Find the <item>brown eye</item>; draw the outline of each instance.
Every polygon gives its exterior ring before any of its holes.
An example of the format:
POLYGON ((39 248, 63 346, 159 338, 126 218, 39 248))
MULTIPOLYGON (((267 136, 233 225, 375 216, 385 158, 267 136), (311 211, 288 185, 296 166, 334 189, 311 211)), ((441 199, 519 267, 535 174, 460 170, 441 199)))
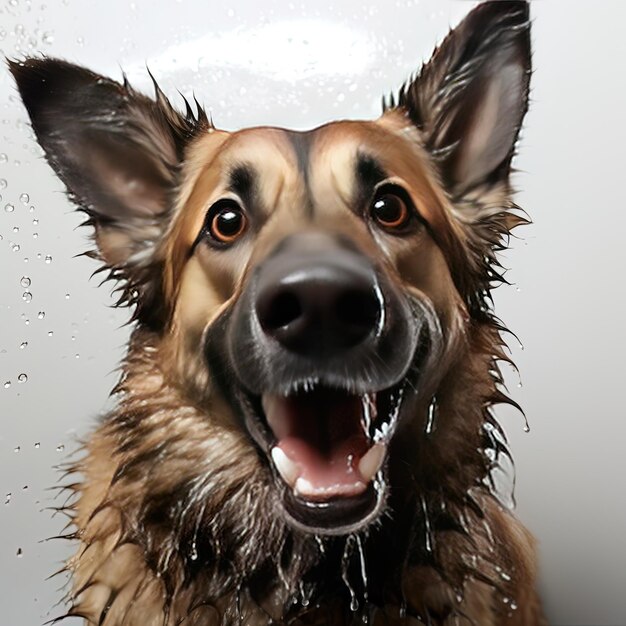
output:
POLYGON ((225 200, 220 202, 213 206, 209 213, 208 226, 208 230, 211 237, 218 242, 224 244, 229 244, 234 242, 242 235, 246 228, 247 224, 247 219, 242 208, 235 201, 229 200, 225 200))
POLYGON ((410 219, 411 215, 406 203, 401 197, 393 193, 388 192, 381 195, 374 199, 370 209, 372 218, 383 228, 395 230, 404 227, 410 219))

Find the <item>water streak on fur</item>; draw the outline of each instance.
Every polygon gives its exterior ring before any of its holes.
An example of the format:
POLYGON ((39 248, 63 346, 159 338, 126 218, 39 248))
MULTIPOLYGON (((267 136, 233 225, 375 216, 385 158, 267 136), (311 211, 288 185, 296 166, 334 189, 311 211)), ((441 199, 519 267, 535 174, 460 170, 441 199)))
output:
POLYGON ((425 549, 429 554, 433 552, 433 538, 430 519, 427 504, 424 495, 421 495, 420 498, 422 510, 424 518, 424 527, 425 535, 424 539, 425 543, 425 549))
POLYGON ((362 621, 367 624, 368 620, 368 614, 367 614, 369 603, 368 586, 368 582, 366 564, 364 549, 362 543, 361 535, 356 535, 356 542, 359 556, 360 570, 363 587, 363 608, 362 621))
POLYGON ((433 397, 429 406, 428 411, 427 421, 425 431, 426 435, 431 435, 436 428, 436 422, 438 415, 438 406, 436 397, 433 397))
POLYGON ((353 551, 353 543, 355 539, 355 535, 349 535, 346 539, 343 553, 341 561, 341 577, 350 595, 350 610, 356 612, 360 606, 354 589, 349 579, 349 568, 353 551))

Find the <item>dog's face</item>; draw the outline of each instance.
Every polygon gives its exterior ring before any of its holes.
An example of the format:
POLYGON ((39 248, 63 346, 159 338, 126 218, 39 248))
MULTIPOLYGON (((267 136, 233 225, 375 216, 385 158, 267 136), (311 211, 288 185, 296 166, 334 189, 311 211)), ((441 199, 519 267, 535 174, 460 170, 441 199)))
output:
POLYGON ((435 231, 446 226, 442 199, 423 154, 415 147, 418 139, 401 115, 390 114, 377 122, 339 122, 305 133, 259 128, 232 134, 215 132, 199 141, 195 179, 189 181, 189 198, 173 230, 172 257, 186 260, 174 272, 179 286, 172 320, 182 340, 175 343, 191 347, 181 361, 191 360, 198 346, 203 346, 212 375, 252 438, 267 457, 286 516, 297 526, 319 533, 344 533, 367 522, 378 513, 385 496, 384 466, 389 442, 410 399, 422 386, 421 371, 442 341, 442 323, 449 327, 462 306, 435 231))
POLYGON ((270 474, 278 510, 291 525, 314 534, 345 534, 366 526, 380 515, 387 495, 394 439, 424 430, 433 396, 454 352, 464 343, 464 331, 484 314, 481 301, 491 278, 485 274, 501 235, 511 226, 508 175, 515 142, 526 107, 529 66, 528 8, 525 2, 487 2, 476 9, 446 40, 415 80, 405 86, 379 119, 372 122, 335 122, 304 133, 275 128, 254 128, 232 133, 215 130, 201 111, 178 115, 158 89, 154 102, 124 86, 58 60, 32 60, 11 66, 46 156, 95 226, 99 254, 123 285, 123 300, 135 304, 139 323, 159 336, 167 377, 224 428, 240 429, 261 457, 263 471, 270 474))

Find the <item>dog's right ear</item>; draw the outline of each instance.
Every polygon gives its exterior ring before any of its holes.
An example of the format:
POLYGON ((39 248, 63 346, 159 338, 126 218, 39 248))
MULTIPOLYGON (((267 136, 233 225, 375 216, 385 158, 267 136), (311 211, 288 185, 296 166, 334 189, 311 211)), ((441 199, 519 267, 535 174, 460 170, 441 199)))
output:
MULTIPOLYGON (((433 156, 442 179, 452 196, 459 197, 477 187, 507 186, 511 163, 522 121, 527 109, 531 60, 529 4, 524 0, 489 0, 478 5, 452 30, 417 76, 401 87, 397 104, 420 130, 425 146, 433 156)), ((388 108, 395 105, 393 98, 388 108)))
POLYGON ((150 282, 156 280, 154 250, 164 230, 185 146, 197 131, 210 125, 200 107, 196 118, 188 108, 186 117, 176 112, 155 83, 156 99, 151 99, 133 90, 126 81, 121 84, 78 66, 57 59, 31 58, 21 62, 8 62, 31 120, 33 128, 50 164, 66 186, 72 199, 88 216, 95 229, 99 257, 111 268, 113 276, 123 280, 121 302, 138 305, 137 315, 150 308, 149 297, 160 287, 150 282))

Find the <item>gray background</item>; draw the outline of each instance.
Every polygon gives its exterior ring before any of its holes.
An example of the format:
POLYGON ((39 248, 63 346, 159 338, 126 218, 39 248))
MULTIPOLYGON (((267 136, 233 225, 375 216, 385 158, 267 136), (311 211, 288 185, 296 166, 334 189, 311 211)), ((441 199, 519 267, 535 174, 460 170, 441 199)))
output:
MULTIPOLYGON (((626 527, 623 384, 625 290, 624 275, 624 81, 626 2, 533 1, 535 64, 532 105, 521 141, 517 180, 519 200, 535 221, 502 257, 514 285, 496 291, 497 312, 524 343, 524 350, 512 338, 511 351, 521 371, 523 387, 513 372, 506 374, 513 394, 526 410, 532 431, 526 435, 520 415, 502 409, 498 413, 510 436, 517 465, 518 512, 540 540, 543 593, 549 617, 554 625, 626 624, 626 527)), ((0 51, 7 55, 41 53, 62 56, 119 78, 121 65, 138 88, 149 89, 146 62, 175 101, 177 88, 189 96, 193 90, 223 128, 270 123, 305 128, 337 117, 375 117, 381 94, 397 87, 474 3, 456 0, 295 2, 283 0, 218 4, 216 0, 167 2, 2 0, 0 7, 0 51)), ((88 248, 86 235, 33 140, 7 71, 0 67, 0 485, 0 625, 34 626, 60 613, 54 606, 63 577, 44 582, 69 552, 63 541, 41 541, 62 531, 64 520, 48 511, 58 474, 52 467, 63 461, 106 406, 128 331, 125 312, 110 310, 109 286, 99 289, 89 275, 97 266, 89 259, 73 257, 88 248), (22 277, 30 278, 30 288, 21 286, 22 277)))

